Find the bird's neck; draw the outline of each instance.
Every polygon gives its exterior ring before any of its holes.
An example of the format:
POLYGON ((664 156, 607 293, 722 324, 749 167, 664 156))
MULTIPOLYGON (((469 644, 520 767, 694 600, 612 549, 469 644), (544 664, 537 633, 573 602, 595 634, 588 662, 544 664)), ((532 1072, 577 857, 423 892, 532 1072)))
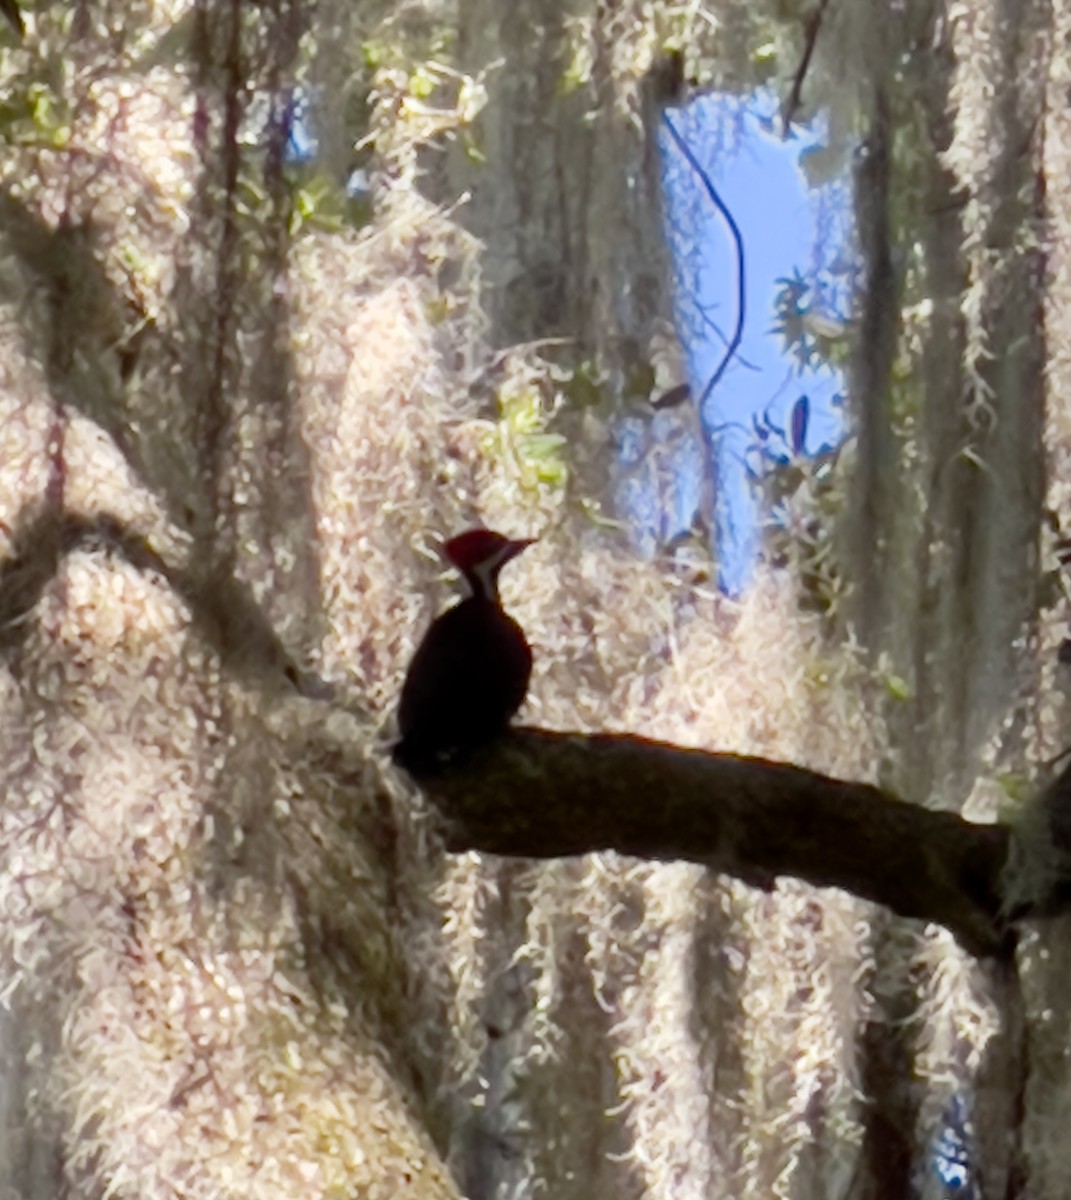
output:
POLYGON ((500 605, 498 590, 498 572, 500 568, 500 564, 490 560, 465 571, 464 576, 469 587, 472 597, 482 601, 496 605, 500 605))

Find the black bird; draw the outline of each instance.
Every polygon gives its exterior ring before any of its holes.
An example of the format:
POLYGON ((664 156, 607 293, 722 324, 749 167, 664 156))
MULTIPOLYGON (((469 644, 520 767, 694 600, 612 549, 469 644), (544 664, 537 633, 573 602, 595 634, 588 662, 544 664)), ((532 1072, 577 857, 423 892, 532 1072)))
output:
POLYGON ((502 608, 498 593, 498 575, 503 566, 531 544, 531 539, 513 540, 491 530, 473 529, 448 540, 443 553, 462 573, 472 594, 437 618, 426 633, 411 662, 400 697, 398 716, 401 739, 392 752, 395 762, 415 773, 433 771, 464 751, 485 743, 502 733, 525 698, 532 667, 532 653, 521 627, 502 608))

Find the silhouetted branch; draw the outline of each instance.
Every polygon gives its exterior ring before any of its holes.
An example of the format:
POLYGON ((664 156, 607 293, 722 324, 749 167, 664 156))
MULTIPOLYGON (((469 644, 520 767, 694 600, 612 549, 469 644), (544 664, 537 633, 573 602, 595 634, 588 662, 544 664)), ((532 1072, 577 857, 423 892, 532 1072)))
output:
POLYGON ((1008 952, 1013 941, 1002 915, 1001 880, 1010 845, 1010 831, 1004 826, 971 824, 954 813, 926 809, 907 803, 871 785, 838 780, 788 764, 682 748, 629 735, 581 735, 517 728, 461 763, 421 783, 445 821, 447 847, 453 851, 475 850, 506 856, 547 858, 610 850, 647 859, 695 861, 758 886, 771 888, 778 876, 791 876, 818 886, 836 886, 906 916, 942 924, 978 956, 1008 952))

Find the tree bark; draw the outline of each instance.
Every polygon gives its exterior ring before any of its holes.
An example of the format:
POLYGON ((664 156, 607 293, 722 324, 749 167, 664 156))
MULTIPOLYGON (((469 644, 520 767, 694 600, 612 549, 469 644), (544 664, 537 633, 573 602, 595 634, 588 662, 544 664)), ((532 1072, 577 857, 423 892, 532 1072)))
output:
POLYGON ((1008 954, 1014 941, 1002 914, 1001 878, 1010 848, 1010 830, 1004 826, 972 824, 956 814, 913 806, 870 784, 840 780, 785 763, 683 748, 630 735, 589 735, 520 728, 463 761, 420 781, 445 820, 447 848, 540 859, 610 850, 647 859, 694 861, 769 890, 783 874, 820 886, 841 888, 904 916, 941 923, 974 955, 1008 954))

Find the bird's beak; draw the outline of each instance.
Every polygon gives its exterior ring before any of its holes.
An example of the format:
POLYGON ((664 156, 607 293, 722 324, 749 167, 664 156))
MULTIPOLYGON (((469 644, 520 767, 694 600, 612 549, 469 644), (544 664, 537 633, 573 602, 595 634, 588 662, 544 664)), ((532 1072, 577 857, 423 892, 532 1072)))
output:
POLYGON ((502 561, 504 562, 509 561, 515 557, 528 547, 536 543, 540 539, 534 538, 529 539, 516 539, 510 540, 507 551, 502 561))

